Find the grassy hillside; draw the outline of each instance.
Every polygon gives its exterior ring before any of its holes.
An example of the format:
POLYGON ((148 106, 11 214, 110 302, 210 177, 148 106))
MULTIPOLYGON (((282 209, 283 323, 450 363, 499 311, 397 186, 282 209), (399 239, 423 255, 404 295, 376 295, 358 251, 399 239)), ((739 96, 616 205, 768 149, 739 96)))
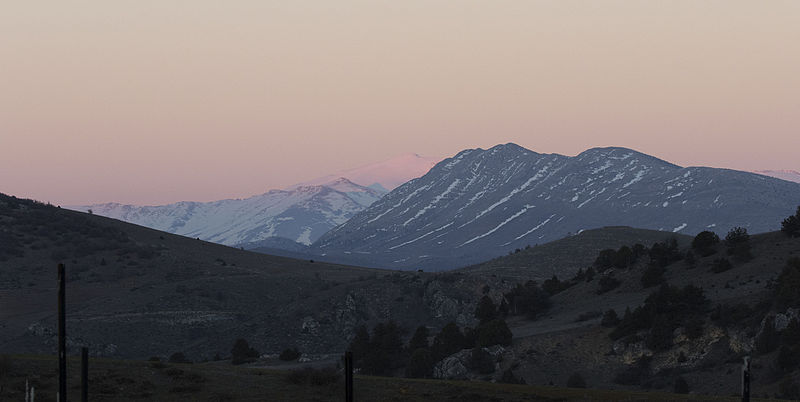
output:
MULTIPOLYGON (((783 342, 788 351, 758 349, 767 319, 788 321, 800 315, 800 302, 786 306, 774 303, 778 278, 790 258, 800 256, 800 239, 777 232, 750 237, 752 259, 744 261, 727 254, 722 242, 713 246, 713 254, 686 259, 692 238, 676 235, 675 258, 659 270, 652 284, 641 281, 652 268, 654 254, 647 250, 625 267, 597 268, 593 277, 572 275, 593 264, 600 250, 640 243, 648 247, 674 236, 670 233, 615 227, 593 230, 454 272, 436 273, 388 271, 263 255, 161 232, 113 220, 0 195, 0 353, 55 354, 56 263, 67 264, 67 344, 73 354, 79 346, 88 346, 93 356, 142 359, 182 352, 192 361, 226 359, 236 338, 244 338, 264 356, 259 364, 273 364, 278 352, 294 346, 313 364, 332 362, 345 350, 357 327, 393 320, 406 330, 401 341, 406 342, 417 325, 429 326, 432 336, 448 322, 475 329, 478 300, 485 296, 499 303, 520 281, 549 278, 556 272, 564 286, 550 297, 551 306, 533 319, 525 315, 507 317, 514 341, 497 356, 493 372, 481 374, 470 368, 459 377, 497 381, 508 371, 535 387, 386 379, 360 378, 373 396, 387 388, 404 399, 437 399, 440 394, 485 401, 483 392, 498 393, 503 400, 583 397, 543 385, 565 386, 572 375, 581 374, 590 388, 627 390, 620 394, 587 391, 590 399, 618 399, 639 391, 670 392, 680 376, 694 393, 730 396, 738 391, 741 356, 753 355, 754 395, 775 395, 800 382, 800 365, 785 363, 799 347, 779 332, 771 342, 783 342), (706 301, 692 327, 700 334, 689 339, 686 319, 666 334, 668 347, 653 350, 649 344, 655 330, 652 323, 614 339, 610 337, 616 326, 600 326, 603 313, 613 309, 619 317, 645 303, 661 282, 682 288, 690 283, 702 289, 706 301), (731 261, 726 270, 715 269, 721 257, 731 261)), ((109 361, 106 371, 97 373, 115 389, 132 387, 160 400, 246 400, 250 396, 217 384, 215 378, 247 383, 251 372, 224 362, 197 364, 183 371, 201 370, 200 376, 163 373, 148 363, 109 361), (143 371, 131 379, 120 373, 143 371)), ((260 392, 296 392, 282 380, 285 374, 259 370, 252 388, 260 392), (261 380, 277 391, 262 391, 261 380)), ((312 391, 316 399, 337 398, 335 387, 312 391)), ((15 357, 23 367, 36 367, 37 358, 15 357)), ((650 393, 641 400, 661 397, 650 393)))
POLYGON ((615 326, 605 327, 600 325, 604 313, 613 309, 621 319, 626 309, 634 310, 659 288, 658 284, 646 288, 641 280, 649 265, 646 259, 627 269, 610 269, 596 275, 591 281, 583 280, 551 297, 552 307, 538 320, 530 320, 524 317, 511 318, 510 324, 515 339, 511 354, 516 360, 504 364, 518 366, 514 371, 529 383, 539 384, 544 383, 565 384, 571 374, 580 373, 591 386, 638 388, 657 390, 670 390, 678 376, 687 380, 690 389, 707 394, 727 395, 738 391, 742 357, 748 355, 753 357, 754 395, 775 395, 781 393, 781 382, 800 383, 800 373, 794 365, 799 362, 793 355, 780 352, 777 346, 766 350, 758 349, 759 342, 793 344, 789 335, 776 335, 765 341, 764 321, 777 315, 787 320, 797 317, 798 305, 785 306, 775 303, 777 280, 791 258, 800 256, 800 238, 791 238, 779 232, 752 236, 750 241, 753 260, 741 261, 727 254, 723 245, 718 243, 714 255, 698 258, 691 264, 684 259, 668 264, 663 272, 663 283, 682 288, 688 285, 699 287, 708 300, 706 305, 700 306, 699 333, 693 337, 687 337, 687 327, 681 326, 667 336, 668 347, 656 351, 648 345, 654 330, 639 330, 621 340, 610 338, 615 326), (605 277, 614 278, 618 285, 600 295, 600 281, 605 277), (720 258, 731 262, 730 269, 723 272, 713 272, 720 258), (621 377, 625 372, 643 374, 630 382, 621 377))
POLYGON ((105 356, 134 357, 165 356, 180 351, 195 360, 228 355, 235 338, 245 338, 262 353, 276 353, 287 347, 298 347, 303 353, 316 354, 342 351, 355 325, 392 318, 411 327, 419 322, 440 323, 457 317, 439 312, 424 301, 434 296, 473 299, 469 292, 429 289, 439 282, 435 274, 402 273, 264 255, 166 233, 106 218, 0 195, 0 352, 54 352, 55 340, 56 265, 61 261, 67 265, 67 325, 69 346, 89 346, 92 353, 105 356))
POLYGON ((459 272, 482 275, 495 275, 514 280, 522 281, 530 279, 539 280, 547 279, 555 274, 563 279, 572 275, 579 269, 584 269, 592 264, 600 251, 604 249, 616 249, 624 245, 632 245, 640 243, 648 247, 654 243, 674 236, 683 246, 689 243, 691 237, 674 233, 626 227, 605 227, 598 229, 586 230, 579 234, 544 244, 518 250, 511 254, 457 270, 459 272))
MULTIPOLYGON (((253 368, 235 367, 217 363, 189 364, 171 364, 137 361, 118 361, 106 359, 91 359, 90 364, 90 377, 89 399, 95 401, 136 401, 147 400, 170 401, 338 401, 344 400, 344 386, 341 375, 322 385, 314 385, 298 379, 291 382, 289 371, 253 368)), ((717 397, 617 390, 600 390, 502 384, 484 382, 424 380, 361 376, 354 377, 354 396, 357 401, 436 401, 451 400, 474 401, 552 401, 575 400, 609 401, 626 400, 670 401, 689 400, 720 401, 738 401, 736 397, 717 397)), ((56 359, 48 356, 15 356, 6 357, 6 367, 14 371, 0 377, 0 399, 23 400, 25 379, 36 388, 36 401, 53 401, 57 386, 56 359)), ((69 359, 68 396, 75 398, 80 394, 79 359, 69 359)))

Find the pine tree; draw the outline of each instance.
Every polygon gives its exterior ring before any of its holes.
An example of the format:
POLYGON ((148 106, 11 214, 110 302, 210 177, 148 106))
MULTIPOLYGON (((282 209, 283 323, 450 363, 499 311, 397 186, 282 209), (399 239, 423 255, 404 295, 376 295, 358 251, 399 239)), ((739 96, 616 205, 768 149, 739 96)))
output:
POLYGON ((495 306, 492 300, 488 296, 484 295, 480 300, 474 314, 481 322, 486 322, 491 320, 495 318, 497 314, 495 306))

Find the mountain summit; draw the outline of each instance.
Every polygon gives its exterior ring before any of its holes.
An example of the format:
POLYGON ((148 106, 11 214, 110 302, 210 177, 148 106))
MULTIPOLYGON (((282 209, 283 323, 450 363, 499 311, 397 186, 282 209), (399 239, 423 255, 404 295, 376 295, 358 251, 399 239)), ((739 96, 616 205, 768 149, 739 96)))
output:
POLYGON ((590 149, 574 157, 555 154, 540 154, 514 144, 503 144, 487 149, 469 149, 439 163, 424 176, 399 187, 344 224, 327 233, 312 245, 312 251, 334 259, 338 254, 352 263, 399 268, 446 269, 484 260, 530 245, 545 243, 587 229, 613 225, 621 225, 692 234, 711 229, 723 234, 736 225, 746 227, 751 233, 777 229, 783 217, 794 210, 800 200, 800 185, 746 172, 702 167, 682 167, 630 149, 614 147, 590 149))

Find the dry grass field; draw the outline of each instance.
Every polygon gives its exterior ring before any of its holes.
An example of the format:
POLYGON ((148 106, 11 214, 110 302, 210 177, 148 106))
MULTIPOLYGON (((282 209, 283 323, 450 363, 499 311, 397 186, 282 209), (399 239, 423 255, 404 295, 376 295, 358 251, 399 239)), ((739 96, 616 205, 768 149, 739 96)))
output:
MULTIPOLYGON (((341 376, 332 383, 316 385, 306 382, 292 383, 289 371, 232 366, 226 362, 194 364, 180 364, 102 359, 91 359, 89 400, 97 401, 344 401, 344 385, 341 376)), ((355 401, 599 401, 737 401, 741 399, 734 396, 684 395, 653 392, 641 392, 621 390, 583 389, 503 384, 474 381, 448 381, 360 376, 354 378, 355 401)), ((36 401, 53 401, 58 384, 55 356, 3 355, 0 397, 2 401, 24 401, 24 384, 27 379, 36 389, 36 401)), ((71 358, 68 362, 68 395, 72 400, 80 395, 79 358, 71 358)), ((762 401, 769 399, 752 399, 762 401)))

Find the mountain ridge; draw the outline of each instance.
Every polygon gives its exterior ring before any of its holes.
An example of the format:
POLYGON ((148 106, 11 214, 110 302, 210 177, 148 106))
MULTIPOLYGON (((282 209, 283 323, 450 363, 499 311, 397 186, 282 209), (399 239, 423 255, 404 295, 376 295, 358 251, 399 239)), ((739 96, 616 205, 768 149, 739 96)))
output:
POLYGON ((114 218, 156 229, 228 245, 258 242, 274 236, 282 237, 307 245, 331 228, 346 221, 350 217, 381 197, 384 193, 354 183, 345 178, 338 178, 325 184, 300 186, 288 190, 280 189, 271 190, 259 195, 238 199, 228 199, 209 202, 180 202, 159 206, 139 206, 110 203, 73 207, 69 208, 114 218))
POLYGON ((754 233, 777 229, 778 218, 793 210, 800 199, 800 185, 746 172, 703 167, 683 167, 631 149, 619 147, 591 148, 573 157, 556 154, 540 154, 509 142, 489 148, 464 150, 434 166, 426 175, 402 185, 342 225, 331 230, 312 245, 311 251, 322 255, 365 254, 364 261, 379 266, 404 269, 415 268, 447 269, 479 262, 504 254, 507 250, 550 241, 587 229, 611 225, 620 225, 692 234, 708 229, 744 226, 754 233))

